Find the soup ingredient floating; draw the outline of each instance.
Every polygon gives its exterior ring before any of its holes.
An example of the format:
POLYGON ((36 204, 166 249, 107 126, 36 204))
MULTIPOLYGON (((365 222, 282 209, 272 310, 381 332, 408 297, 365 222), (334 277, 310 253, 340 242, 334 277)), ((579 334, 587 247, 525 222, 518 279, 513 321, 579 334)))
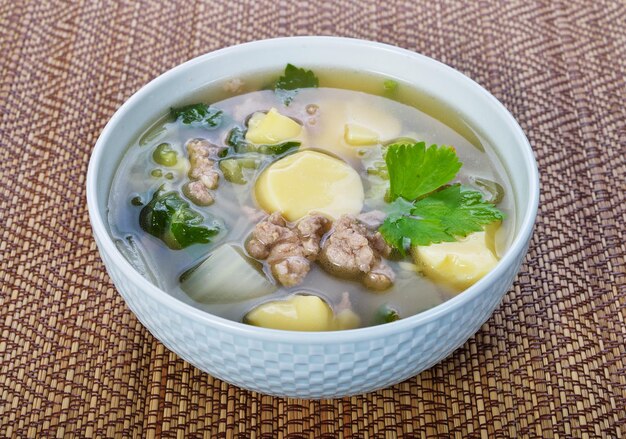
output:
POLYGON ((497 264, 494 236, 504 216, 495 206, 503 199, 504 189, 484 154, 474 157, 470 168, 463 169, 454 147, 431 145, 414 140, 419 136, 456 144, 462 156, 481 153, 442 124, 411 107, 392 100, 355 91, 321 88, 315 73, 289 64, 270 90, 257 91, 209 105, 202 103, 170 109, 171 118, 142 136, 131 160, 123 164, 114 194, 121 192, 133 214, 119 214, 120 208, 112 207, 112 230, 120 225, 125 240, 130 235, 158 264, 159 283, 175 294, 186 294, 199 307, 222 316, 269 328, 321 331, 352 328, 367 324, 388 323, 419 312, 476 282, 497 264), (147 234, 160 239, 164 245, 154 246, 147 234), (131 222, 146 234, 125 227, 131 222))
POLYGON ((210 238, 218 233, 220 228, 215 220, 208 226, 203 215, 192 209, 186 201, 175 191, 165 192, 162 187, 154 193, 151 201, 141 209, 139 220, 141 228, 146 232, 160 239, 171 249, 181 249, 194 244, 205 244, 210 242, 210 238))
POLYGON ((260 260, 267 260, 274 278, 283 286, 290 287, 300 284, 309 272, 313 261, 317 259, 320 249, 320 240, 330 227, 330 221, 323 216, 317 215, 305 217, 296 224, 288 224, 280 213, 276 212, 256 225, 249 240, 246 244, 246 249, 251 256, 260 260))
POLYGON ((170 113, 173 119, 181 121, 184 124, 207 129, 216 129, 222 122, 223 113, 222 111, 203 103, 200 103, 178 108, 171 108, 170 113))
POLYGON ((423 246, 413 246, 412 251, 413 258, 424 274, 436 281, 448 285, 457 290, 466 289, 475 283, 495 267, 498 261, 490 244, 492 240, 493 226, 489 232, 483 231, 473 233, 456 242, 445 242, 423 246))
POLYGON ((231 244, 223 244, 213 251, 209 257, 199 265, 185 273, 181 277, 181 286, 189 295, 194 300, 207 303, 223 303, 234 302, 264 296, 276 291, 277 287, 267 279, 262 270, 262 264, 244 255, 241 249, 231 244))
POLYGON ((302 127, 292 119, 282 115, 273 107, 267 114, 259 112, 253 114, 248 123, 248 130, 244 138, 249 142, 256 144, 274 144, 298 137, 302 131, 302 127))
POLYGON ((296 221, 313 212, 323 214, 335 220, 344 214, 358 214, 363 207, 364 193, 362 182, 357 172, 345 162, 320 152, 307 150, 296 153, 283 158, 270 165, 261 175, 257 181, 255 188, 256 199, 261 207, 268 212, 280 212, 288 221, 296 221))
POLYGON ((410 144, 394 144, 389 146, 385 159, 390 181, 389 198, 394 200, 390 205, 388 215, 379 230, 389 244, 404 254, 407 248, 413 246, 425 246, 442 242, 453 242, 472 233, 481 231, 487 224, 504 219, 504 214, 492 204, 484 201, 480 192, 462 188, 460 184, 445 185, 455 176, 461 165, 454 151, 451 147, 433 145, 427 149, 424 142, 410 144))
POLYGON ((283 74, 276 82, 274 88, 277 94, 282 97, 283 102, 288 106, 296 96, 298 89, 307 88, 317 88, 319 85, 319 80, 315 74, 310 70, 299 68, 291 64, 287 64, 283 74))
POLYGON ((183 193, 195 204, 199 206, 207 206, 213 204, 215 200, 215 193, 212 191, 217 188, 219 183, 219 173, 217 172, 216 161, 220 148, 203 139, 196 138, 189 141, 186 146, 189 157, 190 165, 190 169, 188 173, 188 177, 190 181, 183 186, 183 193))
POLYGON ((257 307, 246 315, 244 321, 249 324, 266 328, 299 331, 326 331, 358 328, 360 318, 349 309, 345 309, 335 315, 327 303, 318 296, 312 295, 295 294, 284 300, 267 302, 257 307))

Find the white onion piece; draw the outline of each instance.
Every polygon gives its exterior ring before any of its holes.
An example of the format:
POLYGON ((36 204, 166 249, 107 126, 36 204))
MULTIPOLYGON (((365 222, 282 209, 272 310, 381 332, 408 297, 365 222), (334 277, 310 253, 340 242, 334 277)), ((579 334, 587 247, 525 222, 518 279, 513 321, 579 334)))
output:
POLYGON ((209 257, 196 267, 181 276, 181 288, 195 301, 206 303, 223 303, 236 302, 263 296, 274 292, 278 287, 269 281, 261 269, 260 263, 244 255, 242 251, 231 244, 223 244, 211 253, 209 257))

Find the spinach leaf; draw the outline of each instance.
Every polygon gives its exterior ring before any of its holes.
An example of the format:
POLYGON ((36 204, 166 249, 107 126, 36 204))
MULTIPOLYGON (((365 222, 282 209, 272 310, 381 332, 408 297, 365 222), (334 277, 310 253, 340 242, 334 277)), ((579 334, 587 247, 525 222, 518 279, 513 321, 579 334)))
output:
POLYGON ((140 226, 146 232, 160 239, 171 249, 182 249, 196 243, 210 243, 210 238, 219 232, 219 227, 215 223, 210 226, 205 225, 203 216, 191 208, 187 202, 175 191, 164 192, 162 187, 154 193, 150 202, 142 208, 139 217, 140 226))

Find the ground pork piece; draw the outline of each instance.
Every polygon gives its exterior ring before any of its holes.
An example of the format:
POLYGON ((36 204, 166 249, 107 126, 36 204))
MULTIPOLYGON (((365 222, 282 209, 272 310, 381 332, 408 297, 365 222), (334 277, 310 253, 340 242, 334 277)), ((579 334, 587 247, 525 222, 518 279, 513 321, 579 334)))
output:
POLYGON ((345 215, 338 219, 330 234, 324 242, 319 259, 322 266, 328 272, 337 276, 348 278, 361 279, 367 287, 380 290, 387 288, 393 283, 394 275, 391 269, 382 261, 381 256, 388 256, 390 249, 380 234, 369 230, 353 216, 345 215))
POLYGON ((191 167, 187 175, 191 181, 184 186, 183 191, 195 204, 202 206, 211 205, 214 201, 214 194, 208 190, 212 189, 216 189, 218 185, 219 173, 216 168, 216 163, 213 159, 217 158, 220 148, 212 144, 207 139, 196 138, 188 141, 186 145, 191 167))
POLYGON ((319 254, 321 237, 329 230, 331 223, 326 217, 319 215, 312 215, 304 218, 296 224, 297 229, 302 239, 302 244, 304 251, 304 255, 310 260, 315 260, 319 254))
POLYGON ((272 273, 278 282, 287 287, 291 287, 301 283, 310 270, 310 261, 303 256, 303 248, 300 242, 296 239, 295 241, 282 241, 273 246, 269 253, 267 260, 271 267, 272 273))
POLYGON ((356 221, 354 217, 347 215, 343 215, 334 225, 334 229, 324 243, 320 256, 320 261, 323 267, 332 274, 342 277, 350 278, 369 271, 375 257, 375 255, 366 236, 367 231, 363 226, 356 221))
POLYGON ((319 251, 321 238, 328 228, 330 222, 322 216, 308 216, 295 225, 286 222, 280 213, 276 212, 257 224, 253 230, 250 238, 246 243, 246 249, 250 256, 261 260, 266 259, 276 280, 286 287, 294 286, 301 283, 310 270, 310 265, 316 258, 319 251))
POLYGON ((193 181, 186 183, 183 187, 183 193, 195 204, 201 206, 207 206, 213 204, 214 200, 214 196, 212 192, 200 181, 193 181))
POLYGON ((215 189, 218 184, 219 174, 215 167, 215 162, 212 160, 201 156, 191 167, 188 176, 191 180, 200 180, 210 189, 215 189))
POLYGON ((271 267, 273 276, 283 285, 286 287, 292 287, 301 283, 310 270, 310 261, 303 257, 292 256, 285 259, 278 263, 272 265, 271 267))
POLYGON ((299 240, 296 239, 292 241, 281 241, 275 244, 270 250, 267 260, 270 265, 276 264, 283 260, 293 256, 294 257, 304 257, 304 251, 302 246, 299 240))
POLYGON ((196 138, 188 141, 186 145, 187 150, 190 160, 193 164, 194 160, 201 158, 216 158, 221 148, 209 142, 208 140, 200 138, 196 138))
POLYGON ((269 255, 271 249, 278 241, 294 241, 297 237, 294 232, 289 229, 286 224, 280 213, 276 212, 257 224, 253 230, 250 238, 246 244, 246 249, 251 256, 258 259, 266 259, 269 255))
POLYGON ((363 278, 363 282, 366 287, 376 290, 384 290, 390 287, 393 283, 395 279, 395 274, 393 271, 382 259, 378 258, 373 265, 370 272, 367 273, 363 278))

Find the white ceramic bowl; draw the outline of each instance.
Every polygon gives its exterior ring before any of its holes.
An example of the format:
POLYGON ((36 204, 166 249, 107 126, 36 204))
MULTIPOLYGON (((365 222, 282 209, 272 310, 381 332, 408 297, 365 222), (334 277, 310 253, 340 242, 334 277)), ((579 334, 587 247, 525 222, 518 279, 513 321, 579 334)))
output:
POLYGON ((97 245, 110 277, 130 308, 153 335, 188 362, 216 377, 244 388, 274 395, 307 398, 329 398, 364 393, 400 382, 434 365, 449 355, 475 333, 493 312, 512 283, 527 250, 538 206, 538 172, 531 148, 522 130, 507 110, 487 91, 459 72, 427 57, 399 48, 367 41, 329 37, 296 37, 253 42, 212 52, 185 63, 156 78, 133 95, 113 116, 98 139, 90 161, 87 178, 87 198, 90 217, 97 245), (379 326, 329 333, 307 333, 256 328, 214 316, 173 298, 138 274, 117 249, 110 236, 107 221, 107 199, 114 173, 127 146, 152 122, 183 97, 214 82, 236 77, 250 69, 281 71, 288 62, 314 69, 319 66, 370 71, 412 83, 458 111, 467 122, 493 144, 513 184, 516 208, 514 241, 495 269, 469 289, 435 308, 402 320, 379 326))

